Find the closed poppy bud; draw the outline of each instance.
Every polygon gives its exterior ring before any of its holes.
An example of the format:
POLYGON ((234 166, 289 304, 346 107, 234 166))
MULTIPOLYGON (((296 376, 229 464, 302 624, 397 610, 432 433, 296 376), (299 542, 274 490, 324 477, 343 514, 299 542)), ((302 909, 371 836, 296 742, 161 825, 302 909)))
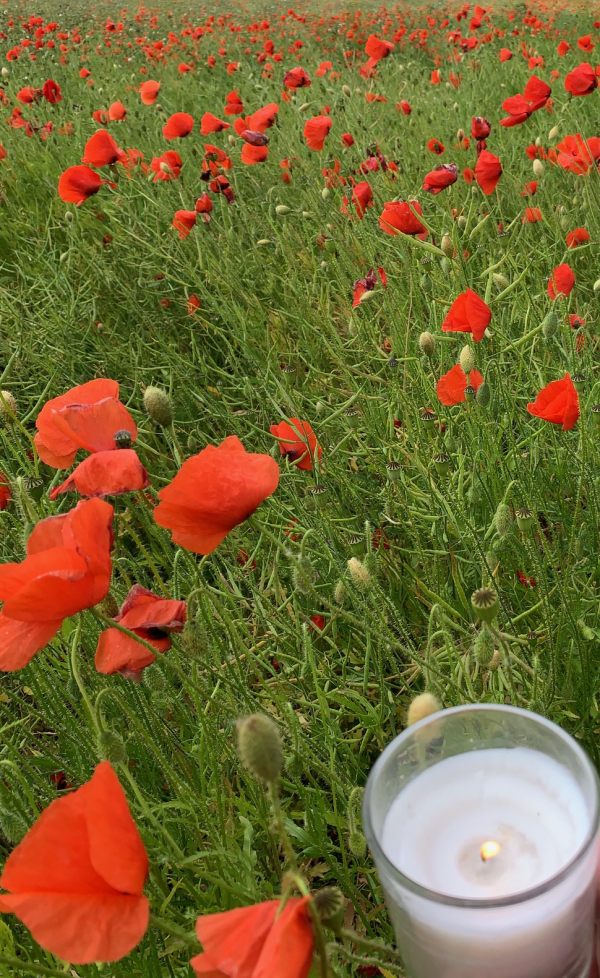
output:
POLYGON ((435 350, 435 337, 428 331, 423 331, 420 336, 418 343, 420 351, 429 358, 433 357, 435 350))
POLYGON ((451 238, 449 234, 445 233, 442 237, 440 245, 441 249, 446 257, 451 258, 454 253, 454 246, 451 238))
POLYGON ((0 390, 0 421, 5 423, 15 420, 17 413, 17 403, 15 397, 10 391, 4 390, 0 390))
POLYGON ((472 654, 478 664, 484 668, 488 667, 492 659, 494 652, 494 641, 491 632, 484 626, 478 633, 474 641, 472 648, 472 654))
POLYGON ((477 617, 481 620, 487 623, 491 623, 497 617, 499 610, 498 594, 492 588, 481 588, 474 592, 471 597, 471 605, 477 617))
POLYGON ((98 750, 100 755, 103 760, 109 761, 113 764, 125 763, 128 757, 124 742, 120 736, 109 730, 106 730, 101 732, 98 738, 98 750))
POLYGON ((352 557, 347 561, 347 565, 350 576, 354 584, 361 588, 367 588, 371 582, 371 576, 366 566, 357 557, 352 557))
POLYGON ((596 294, 600 293, 600 279, 598 279, 594 282, 593 289, 594 293, 596 294))
POLYGON ((482 407, 486 407, 490 403, 491 397, 491 393, 489 385, 487 381, 484 381, 477 390, 475 398, 476 402, 482 407))
POLYGON ((335 933, 340 929, 343 924, 346 901, 344 895, 338 887, 324 887, 317 892, 313 897, 313 903, 322 924, 335 933))
POLYGON ((492 278, 495 285, 500 289, 504 289, 508 287, 509 281, 507 277, 501 273, 493 273, 492 278))
POLYGON ((498 506, 494 518, 494 524, 497 532, 500 537, 506 536, 510 531, 512 527, 512 514, 509 506, 506 503, 502 502, 498 506))
POLYGON ((410 704, 407 713, 407 725, 410 726, 441 710, 441 705, 435 696, 428 692, 415 696, 410 704))
POLYGON ((281 739, 277 725, 266 714, 254 714, 239 720, 237 724, 237 735, 238 753, 243 764, 254 776, 268 784, 273 784, 279 779, 283 765, 283 755, 281 739))
POLYGON ((535 176, 539 178, 543 175, 544 171, 544 165, 541 160, 536 158, 533 162, 532 167, 533 172, 535 176))
POLYGON ((275 208, 275 213, 279 216, 284 216, 290 213, 290 208, 286 205, 282 204, 278 204, 275 208))
POLYGON ((556 334, 560 325, 560 320, 557 312, 553 309, 551 309, 542 322, 542 332, 545 339, 549 339, 556 334))
POLYGON ((351 97, 352 93, 352 91, 350 87, 346 84, 344 84, 341 89, 343 94, 347 97, 351 97))
POLYGON ((550 141, 554 141, 558 136, 560 131, 558 126, 554 126, 550 131, 548 135, 549 142, 550 141))
POLYGON ((459 358, 460 365, 465 373, 470 373, 475 367, 475 362, 476 364, 474 353, 471 347, 466 344, 462 349, 459 358))
POLYGON ((163 390, 153 386, 148 386, 144 392, 143 399, 144 407, 151 419, 162 427, 168 427, 172 422, 172 404, 169 395, 163 390))

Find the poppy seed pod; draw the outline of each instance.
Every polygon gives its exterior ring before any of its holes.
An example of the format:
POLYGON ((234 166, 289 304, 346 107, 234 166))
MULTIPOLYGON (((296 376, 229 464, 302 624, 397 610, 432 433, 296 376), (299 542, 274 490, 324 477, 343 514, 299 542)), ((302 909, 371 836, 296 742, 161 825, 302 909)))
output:
POLYGON ((534 518, 532 513, 526 506, 515 510, 515 517, 518 529, 523 532, 529 531, 534 523, 534 518))
POLYGON ((460 365, 464 372, 468 374, 475 369, 476 364, 474 352, 469 345, 465 345, 461 350, 459 358, 460 365))
POLYGON ((433 357, 435 350, 435 338, 429 331, 425 331, 420 334, 418 343, 420 351, 429 358, 433 357))
POLYGON ((441 706, 437 698, 429 692, 425 692, 416 696, 410 704, 407 713, 407 726, 410 726, 441 710, 441 706))
POLYGON ((144 392, 143 399, 144 407, 150 418, 162 427, 167 427, 172 423, 173 417, 171 400, 167 392, 159 388, 152 386, 148 386, 144 392))
POLYGON ((313 895, 313 903, 322 924, 335 933, 340 929, 343 923, 346 901, 344 895, 338 887, 325 887, 313 895))
POLYGON ((17 403, 15 397, 10 391, 4 390, 0 390, 0 422, 8 422, 13 420, 17 415, 17 403))
POLYGON ((472 593, 471 600, 471 605, 477 617, 481 620, 487 623, 491 623, 497 617, 499 610, 498 594, 492 588, 481 588, 472 593))
POLYGON ((266 714, 254 714, 241 719, 237 722, 237 743, 239 757, 243 764, 254 776, 268 784, 273 784, 279 779, 283 765, 283 753, 281 739, 278 727, 266 714))

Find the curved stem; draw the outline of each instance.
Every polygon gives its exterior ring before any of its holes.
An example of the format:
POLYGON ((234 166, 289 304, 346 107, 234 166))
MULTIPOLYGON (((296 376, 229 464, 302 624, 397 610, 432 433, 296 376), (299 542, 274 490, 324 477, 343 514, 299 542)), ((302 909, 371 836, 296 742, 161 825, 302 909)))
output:
POLYGON ((198 949, 200 945, 198 940, 193 932, 187 931, 183 928, 175 924, 168 920, 152 914, 150 920, 150 924, 155 926, 166 933, 178 938, 189 947, 198 949))
POLYGON ((75 631, 71 641, 70 652, 70 664, 73 677, 81 695, 82 699, 89 714, 96 735, 99 736, 101 731, 96 712, 86 689, 81 675, 77 653, 81 631, 81 620, 79 619, 77 623, 75 631))

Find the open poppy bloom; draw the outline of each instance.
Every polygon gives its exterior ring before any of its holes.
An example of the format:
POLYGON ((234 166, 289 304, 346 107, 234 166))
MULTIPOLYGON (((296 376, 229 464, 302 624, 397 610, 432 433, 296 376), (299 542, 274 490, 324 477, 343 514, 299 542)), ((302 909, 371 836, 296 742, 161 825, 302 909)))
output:
POLYGON ((491 320, 492 316, 490 308, 480 296, 471 289, 467 289, 456 298, 449 310, 442 324, 442 332, 467 332, 471 333, 475 342, 480 342, 483 338, 485 331, 491 320))
POLYGON ((428 237, 428 232, 424 225, 418 220, 418 215, 422 215, 422 207, 416 199, 408 201, 394 201, 385 203, 383 211, 379 218, 379 226, 386 234, 393 235, 400 233, 417 236, 421 239, 428 237))
MULTIPOLYGON (((352 190, 351 201, 354 207, 357 217, 362 220, 365 214, 367 209, 373 205, 373 192, 370 184, 366 181, 361 181, 354 186, 352 190)), ((349 202, 347 196, 342 201, 342 213, 348 214, 348 208, 349 202)))
POLYGON ((213 133, 222 131, 230 128, 230 123, 220 119, 215 115, 209 112, 205 112, 202 117, 200 124, 200 131, 202 135, 207 135, 213 133))
POLYGON ((191 114, 183 112, 179 112, 170 116, 163 127, 162 132, 165 139, 170 140, 187 137, 192 131, 194 127, 194 120, 191 114))
POLYGON ((526 121, 533 113, 546 105, 551 94, 551 88, 534 74, 528 81, 523 92, 508 98, 502 103, 502 107, 509 115, 500 121, 500 126, 509 127, 518 125, 526 121))
POLYGON ((549 279, 547 289, 549 297, 554 300, 560 295, 568 296, 571 292, 575 284, 575 277, 574 273, 568 264, 564 263, 555 268, 549 279))
POLYGON ((87 141, 82 159, 82 163, 97 167, 101 167, 116 163, 124 153, 118 146, 111 134, 106 130, 100 129, 87 141))
POLYGON ((551 423, 561 425, 563 430, 570 430, 575 426, 580 414, 578 394, 569 373, 565 373, 562 379, 551 382, 539 392, 535 400, 527 405, 528 413, 551 423))
POLYGON ((373 34, 368 37, 365 46, 365 52, 369 58, 376 62, 388 57, 390 53, 394 50, 395 44, 380 38, 373 34))
POLYGON ((324 143, 333 123, 331 118, 325 114, 308 119, 305 124, 304 129, 304 136, 307 147, 314 151, 319 151, 323 149, 324 143))
POLYGON ((485 195, 491 195, 495 189, 503 171, 499 158, 487 150, 483 150, 479 155, 474 169, 475 179, 478 184, 485 195))
POLYGON ((310 78, 306 72, 302 67, 298 66, 288 71, 284 76, 283 83, 285 88, 293 90, 300 88, 309 87, 312 83, 310 78))
POLYGON ((51 491, 50 498, 54 499, 67 491, 76 491, 80 496, 89 497, 115 495, 127 492, 142 490, 148 486, 149 481, 147 472, 133 449, 115 449, 95 452, 83 460, 63 483, 51 491))
POLYGON ((79 448, 92 453, 115 449, 115 434, 120 431, 127 431, 132 442, 137 436, 137 427, 131 416, 119 399, 119 384, 114 380, 99 378, 73 388, 64 394, 47 402, 42 409, 36 421, 37 432, 34 443, 39 456, 47 465, 56 468, 67 468, 72 464, 79 448))
POLYGON ((65 203, 73 203, 79 206, 92 196, 96 194, 102 184, 102 179, 96 172, 86 165, 76 165, 68 168, 61 175, 58 182, 58 194, 65 203))
POLYGON ((474 139, 481 140, 485 139, 490 135, 491 129, 491 125, 488 120, 483 117, 477 117, 472 117, 471 124, 471 133, 474 139))
POLYGON ((264 144, 251 143, 250 141, 245 141, 240 156, 241 162, 247 165, 256 165, 267 160, 269 152, 268 146, 264 144))
POLYGON ((435 195, 440 193, 444 189, 456 182, 458 175, 458 168, 456 164, 453 163, 449 164, 443 164, 433 169, 425 176, 422 189, 435 195))
MULTIPOLYGON (((184 601, 162 598, 136 583, 131 589, 114 620, 135 633, 155 647, 157 653, 163 653, 171 647, 170 633, 182 631, 186 617, 186 605, 184 601)), ((155 655, 133 638, 115 628, 109 628, 101 633, 96 650, 95 663, 98 672, 109 675, 118 672, 130 676, 138 676, 144 669, 155 661, 155 655)))
POLYGON ((48 79, 42 86, 42 94, 45 100, 51 104, 56 104, 62 101, 62 92, 59 84, 52 79, 48 79))
POLYGON ((127 115, 127 110, 124 104, 120 101, 116 101, 110 105, 108 111, 108 117, 109 121, 123 121, 127 115))
POLYGON ((143 105, 152 105, 156 102, 160 89, 160 82, 152 80, 149 80, 142 83, 139 88, 140 98, 143 105))
POLYGON ((76 790, 51 802, 6 861, 0 884, 8 892, 0 895, 0 912, 14 913, 41 947, 65 961, 81 965, 97 962, 114 962, 126 956, 140 942, 149 925, 149 903, 143 892, 148 870, 147 855, 118 778, 110 762, 104 760, 96 768, 90 780, 76 790))
POLYGON ((157 524, 171 530, 173 542, 193 552, 204 554, 210 554, 235 527, 248 518, 276 489, 279 481, 279 466, 270 455, 248 453, 237 436, 229 436, 218 446, 210 445, 194 456, 186 460, 171 483, 159 492, 159 504, 154 511, 154 518, 157 524))
POLYGON ((556 161, 560 167, 578 175, 588 173, 600 159, 600 137, 590 137, 585 139, 578 133, 571 135, 567 135, 556 147, 558 154, 556 161))
POLYGON ((307 471, 313 471, 315 458, 322 459, 322 449, 309 422, 300 420, 296 418, 291 418, 286 422, 281 422, 275 425, 271 425, 269 430, 277 439, 279 443, 280 453, 284 455, 300 469, 307 471))
POLYGON ((110 581, 113 507, 101 500, 85 500, 67 514, 47 518, 38 523, 30 535, 27 544, 27 556, 22 562, 0 565, 0 599, 4 604, 0 617, 0 671, 15 671, 25 667, 33 657, 56 635, 64 619, 101 601, 108 592, 110 581))
POLYGON ((582 63, 567 74, 564 80, 564 86, 566 91, 573 96, 583 96, 591 94, 596 88, 598 84, 598 79, 593 66, 589 63, 582 63))
POLYGON ((226 95, 224 112, 228 115, 239 115, 243 113, 244 109, 243 103, 237 91, 233 90, 226 95))
POLYGON ((313 931, 307 907, 310 897, 288 899, 282 911, 279 900, 273 900, 224 912, 199 917, 196 924, 196 933, 204 948, 203 952, 192 959, 190 963, 197 978, 307 978, 312 964, 314 945, 313 931))
POLYGON ((181 239, 186 239, 196 224, 197 214, 196 210, 179 210, 175 212, 172 223, 172 227, 176 229, 178 233, 178 237, 181 239))
POLYGON ((447 406, 452 406, 466 401, 466 387, 470 387, 476 392, 483 382, 483 375, 478 370, 471 370, 467 376, 460 363, 458 363, 438 379, 436 386, 437 395, 441 403, 447 406))
POLYGON ((571 249, 577 247, 590 241, 590 235, 585 227, 578 227, 566 234, 566 246, 571 249))
POLYGON ((179 177, 183 163, 179 154, 175 151, 167 151, 159 157, 152 158, 150 167, 154 174, 153 182, 162 181, 169 181, 179 177))

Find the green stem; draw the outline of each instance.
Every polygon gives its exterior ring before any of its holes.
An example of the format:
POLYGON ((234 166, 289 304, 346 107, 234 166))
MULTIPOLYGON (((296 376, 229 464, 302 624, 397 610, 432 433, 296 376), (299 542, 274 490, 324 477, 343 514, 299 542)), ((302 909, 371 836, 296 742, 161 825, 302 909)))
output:
POLYGON ((386 955, 394 960, 396 966, 402 962, 400 953, 376 940, 369 939, 358 934, 350 929, 342 928, 338 933, 339 937, 352 943, 359 947, 372 952, 386 955))
POLYGON ((278 782, 271 782, 268 787, 268 795, 272 810, 274 819, 274 826, 282 846, 287 864, 294 873, 298 873, 298 866, 295 852, 292 845, 285 827, 281 802, 278 782))
POLYGON ((199 949, 199 942, 194 933, 186 930, 168 920, 152 914, 149 924, 155 926, 166 933, 178 938, 189 947, 199 949))
POLYGON ((171 847, 178 862, 184 858, 184 854, 179 846, 170 833, 154 815, 151 811, 144 796, 141 791, 127 764, 123 763, 118 765, 119 772, 124 776, 136 798, 144 816, 153 824, 155 828, 165 839, 171 847))
POLYGON ((0 965, 5 965, 10 967, 14 970, 14 974, 48 976, 48 978, 66 978, 67 974, 66 970, 59 970, 34 963, 11 957, 4 955, 0 955, 0 965))
POLYGON ((71 642, 70 651, 70 663, 72 674, 86 708, 89 714, 93 728, 98 737, 101 731, 96 712, 89 696, 87 692, 81 675, 77 653, 81 630, 81 619, 79 619, 71 642))

